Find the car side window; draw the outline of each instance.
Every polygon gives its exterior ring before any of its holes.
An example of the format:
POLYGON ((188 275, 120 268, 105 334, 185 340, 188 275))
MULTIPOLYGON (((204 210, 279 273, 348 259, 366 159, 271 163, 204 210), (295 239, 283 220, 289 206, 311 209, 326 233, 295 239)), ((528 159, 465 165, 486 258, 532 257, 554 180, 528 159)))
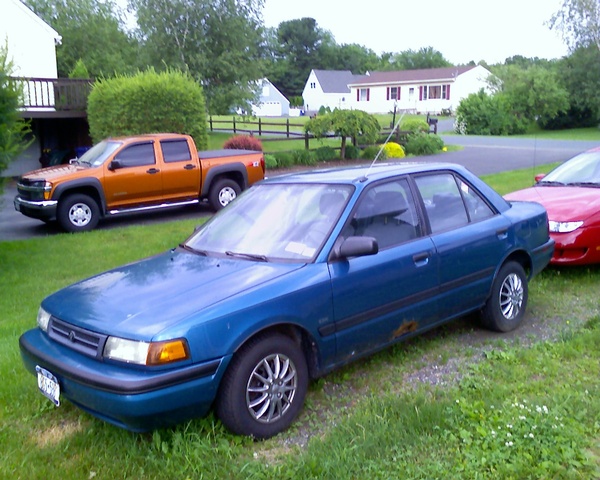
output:
POLYGON ((168 140, 160 142, 163 158, 164 161, 168 163, 171 162, 190 161, 192 157, 191 156, 189 146, 187 140, 168 140))
POLYGON ((474 222, 486 219, 495 215, 494 211, 472 187, 460 179, 458 179, 460 190, 464 198, 470 221, 474 222))
POLYGON ((436 233, 455 228, 468 224, 469 220, 463 199, 454 176, 449 173, 438 173, 434 174, 419 176, 414 178, 424 203, 429 220, 432 233, 436 233))
POLYGON ((122 167, 129 167, 149 165, 153 165, 156 163, 153 143, 143 143, 129 146, 118 153, 115 158, 120 162, 122 167))
POLYGON ((401 179, 394 181, 376 185, 365 192, 359 200, 351 219, 342 232, 343 237, 354 236, 364 236, 373 237, 377 240, 380 250, 403 243, 420 236, 422 231, 412 194, 407 179, 401 179))

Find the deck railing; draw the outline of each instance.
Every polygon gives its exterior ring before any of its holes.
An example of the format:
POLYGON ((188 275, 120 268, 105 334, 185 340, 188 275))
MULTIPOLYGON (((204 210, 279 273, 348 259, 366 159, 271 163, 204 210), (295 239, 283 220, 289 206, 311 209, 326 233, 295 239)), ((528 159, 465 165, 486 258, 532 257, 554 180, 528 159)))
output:
POLYGON ((87 104, 87 98, 90 92, 93 81, 92 79, 39 78, 25 77, 15 77, 22 84, 23 94, 22 108, 29 110, 41 110, 54 109, 58 111, 85 111, 87 104))

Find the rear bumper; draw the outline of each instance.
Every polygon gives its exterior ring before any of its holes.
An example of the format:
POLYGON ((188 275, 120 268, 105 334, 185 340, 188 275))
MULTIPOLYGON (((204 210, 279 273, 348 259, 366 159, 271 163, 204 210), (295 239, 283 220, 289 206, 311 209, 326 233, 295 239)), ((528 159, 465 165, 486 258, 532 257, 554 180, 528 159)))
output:
POLYGON ((22 359, 27 370, 35 375, 37 365, 56 375, 60 386, 62 396, 82 409, 103 420, 123 428, 134 431, 146 431, 173 424, 191 418, 205 415, 213 403, 221 377, 228 363, 228 357, 170 370, 153 370, 107 363, 82 355, 51 340, 40 329, 36 328, 24 333, 20 338, 19 343, 22 359))
POLYGON ((552 258, 554 252, 555 242, 551 237, 546 243, 537 248, 532 251, 532 266, 531 277, 535 276, 545 268, 550 262, 552 258))
POLYGON ((26 200, 17 195, 14 199, 14 206, 16 210, 26 216, 45 221, 51 221, 56 220, 57 202, 56 200, 33 201, 26 200))

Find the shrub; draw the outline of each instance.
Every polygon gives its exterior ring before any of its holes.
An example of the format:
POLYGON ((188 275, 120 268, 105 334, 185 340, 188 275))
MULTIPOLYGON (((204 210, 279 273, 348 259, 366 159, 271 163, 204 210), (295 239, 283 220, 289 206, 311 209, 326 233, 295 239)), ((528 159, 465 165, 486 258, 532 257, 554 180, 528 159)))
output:
POLYGON ((331 113, 331 107, 321 106, 318 111, 318 115, 321 116, 326 114, 331 113))
POLYGON ((431 129, 428 124, 425 120, 417 118, 410 118, 403 121, 401 124, 400 130, 407 131, 414 133, 421 132, 427 132, 431 129))
POLYGON ((277 166, 280 168, 286 168, 292 166, 294 163, 294 159, 291 153, 287 152, 278 152, 274 154, 275 160, 276 158, 277 166))
POLYGON ((316 164, 316 157, 312 151, 303 149, 304 150, 296 150, 292 152, 293 162, 296 165, 303 165, 310 166, 316 164))
POLYGON ((368 160, 374 160, 379 153, 378 160, 383 160, 387 158, 387 155, 385 149, 383 151, 380 145, 370 145, 365 148, 361 153, 361 158, 368 160))
POLYGON ((224 143, 223 148, 226 149, 246 150, 259 151, 263 151, 263 146, 259 139, 253 136, 249 135, 238 135, 230 138, 224 143))
POLYGON ((276 156, 272 154, 266 154, 264 155, 265 165, 267 169, 270 169, 277 168, 278 166, 278 162, 276 156))
POLYGON ((405 158, 405 152, 403 147, 397 143, 393 142, 389 142, 384 146, 384 150, 387 158, 405 158))
POLYGON ((344 158, 347 159, 356 159, 360 158, 361 150, 357 147, 351 144, 347 145, 346 144, 344 158))
POLYGON ((206 107, 202 86, 189 75, 178 71, 157 72, 152 69, 131 76, 122 76, 96 81, 88 98, 88 118, 91 136, 95 143, 104 138, 115 136, 127 136, 146 133, 171 132, 191 135, 194 139, 198 149, 206 149, 208 145, 206 107))
POLYGON ((82 59, 78 59, 73 68, 69 73, 68 76, 71 79, 89 79, 90 75, 88 70, 85 64, 82 59))
POLYGON ((444 143, 442 139, 437 135, 420 132, 409 135, 406 146, 406 153, 413 155, 428 155, 436 153, 442 150, 444 143))
POLYGON ((338 154, 332 147, 326 146, 322 146, 315 150, 314 153, 315 157, 318 162, 324 162, 336 159, 338 158, 338 154))

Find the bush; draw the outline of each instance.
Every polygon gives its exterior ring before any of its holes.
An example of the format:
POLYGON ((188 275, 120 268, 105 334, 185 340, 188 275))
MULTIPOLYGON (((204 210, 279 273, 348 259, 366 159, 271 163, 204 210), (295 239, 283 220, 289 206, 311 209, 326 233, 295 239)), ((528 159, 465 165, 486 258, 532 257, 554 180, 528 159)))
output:
POLYGON ((415 118, 411 118, 404 120, 401 124, 400 130, 404 131, 408 131, 412 133, 423 132, 428 132, 430 129, 429 125, 426 120, 415 118))
POLYGON ((444 143, 442 139, 437 135, 420 132, 409 135, 406 146, 406 153, 413 155, 428 155, 436 153, 442 150, 444 143))
POLYGON ((346 144, 344 158, 347 159, 356 159, 360 158, 361 150, 357 147, 351 144, 347 145, 346 144))
POLYGON ((263 151, 263 146, 259 139, 253 136, 249 135, 238 135, 230 138, 224 143, 223 148, 226 149, 246 150, 259 151, 263 151))
POLYGON ((265 165, 267 169, 271 169, 279 167, 278 166, 278 162, 276 156, 272 154, 265 154, 264 157, 265 165))
POLYGON ((338 155, 336 151, 332 147, 326 146, 322 146, 315 150, 314 153, 315 157, 318 162, 324 162, 337 159, 338 155))
POLYGON ((361 153, 361 158, 368 160, 374 160, 378 154, 379 154, 379 160, 383 160, 387 158, 387 155, 384 149, 382 151, 381 146, 377 145, 370 145, 365 148, 361 153), (381 151, 380 155, 379 153, 380 149, 381 151))
POLYGON ((88 120, 92 139, 96 143, 104 138, 115 136, 127 136, 147 133, 166 132, 189 134, 194 138, 198 149, 206 149, 208 145, 206 107, 202 86, 194 81, 192 77, 181 72, 173 71, 158 73, 151 69, 132 76, 120 76, 95 82, 88 99, 88 120))
POLYGON ((397 143, 393 142, 389 142, 384 146, 384 150, 387 158, 405 158, 405 152, 403 147, 397 143))
POLYGON ((286 168, 292 166, 294 163, 294 159, 291 153, 285 152, 278 152, 274 154, 277 163, 277 167, 282 168, 286 168))
POLYGON ((293 162, 296 165, 303 165, 310 166, 316 164, 316 157, 312 151, 303 149, 304 150, 296 150, 292 152, 293 162))

